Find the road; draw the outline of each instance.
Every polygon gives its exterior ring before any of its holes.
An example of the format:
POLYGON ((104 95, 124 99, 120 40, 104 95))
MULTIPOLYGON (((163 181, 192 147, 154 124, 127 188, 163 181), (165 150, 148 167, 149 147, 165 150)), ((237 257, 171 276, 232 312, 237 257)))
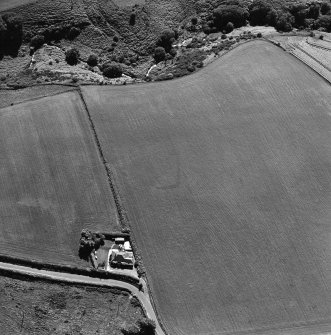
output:
POLYGON ((147 315, 147 317, 155 321, 156 325, 156 331, 157 335, 165 335, 159 323, 153 308, 148 292, 147 286, 144 280, 142 280, 143 287, 143 291, 139 291, 139 289, 132 285, 128 283, 119 280, 94 278, 92 277, 81 275, 36 269, 14 264, 0 262, 0 269, 15 271, 15 272, 20 274, 37 276, 41 278, 49 278, 53 279, 72 283, 87 284, 105 286, 125 289, 130 291, 132 295, 136 296, 141 303, 147 315))

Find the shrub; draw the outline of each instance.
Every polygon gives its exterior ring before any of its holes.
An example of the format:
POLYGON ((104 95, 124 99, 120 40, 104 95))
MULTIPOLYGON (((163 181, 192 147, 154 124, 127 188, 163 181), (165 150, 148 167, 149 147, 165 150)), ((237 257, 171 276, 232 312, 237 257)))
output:
POLYGON ((114 43, 115 42, 118 42, 119 40, 118 36, 115 35, 113 38, 114 43))
POLYGON ((318 19, 317 23, 318 21, 319 26, 326 29, 326 31, 331 32, 331 15, 323 15, 318 19))
MULTIPOLYGON (((93 249, 97 250, 101 245, 104 245, 104 242, 105 236, 99 233, 97 233, 93 234, 90 230, 84 228, 81 232, 80 244, 79 249, 79 254, 80 258, 87 260, 93 249)), ((77 77, 73 77, 72 81, 77 83, 78 79, 77 77)))
POLYGON ((158 46, 160 47, 156 47, 154 53, 154 58, 156 62, 157 63, 164 60, 166 56, 166 52, 164 47, 158 46))
POLYGON ((318 19, 320 12, 320 5, 317 3, 311 3, 308 10, 307 17, 309 18, 316 19, 314 20, 318 19))
POLYGON ((170 29, 165 29, 161 34, 156 44, 158 45, 156 46, 162 47, 164 48, 166 52, 169 52, 171 50, 173 42, 175 41, 175 35, 176 37, 175 31, 170 29))
POLYGON ((95 54, 91 54, 88 58, 87 63, 89 66, 93 67, 97 66, 98 62, 98 58, 95 54))
POLYGON ((117 63, 113 63, 106 66, 103 70, 103 75, 109 78, 114 78, 121 77, 122 75, 122 69, 121 65, 117 63))
POLYGON ((198 22, 198 21, 197 17, 193 17, 192 19, 191 17, 191 21, 192 25, 196 25, 198 22))
POLYGON ((65 56, 66 62, 70 65, 76 65, 78 63, 79 57, 80 56, 79 51, 75 48, 71 48, 65 52, 65 56))
POLYGON ((30 46, 34 48, 35 50, 38 49, 44 44, 45 40, 44 36, 42 35, 37 35, 33 37, 30 42, 30 46))
POLYGON ((331 12, 331 4, 327 2, 323 2, 321 5, 320 11, 322 15, 325 15, 331 12))
POLYGON ((260 38, 262 37, 262 33, 260 31, 258 34, 257 32, 257 37, 260 38))
POLYGON ((22 18, 12 13, 7 13, 2 16, 2 32, 4 39, 5 52, 13 55, 16 56, 19 48, 22 43, 23 27, 22 18))
POLYGON ((228 22, 225 28, 226 32, 229 33, 233 31, 234 27, 233 23, 232 22, 228 22))
POLYGON ((324 38, 323 34, 322 36, 321 34, 319 37, 320 40, 323 40, 324 38))
POLYGON ((226 34, 222 34, 221 37, 222 41, 223 40, 227 38, 227 35, 226 34))
POLYGON ((139 334, 142 335, 154 335, 155 333, 156 325, 154 321, 150 319, 146 318, 145 318, 138 320, 138 325, 140 330, 139 334))
POLYGON ((249 16, 250 24, 254 26, 257 25, 264 25, 268 23, 268 13, 273 9, 270 4, 263 0, 254 0, 249 6, 249 16))
MULTIPOLYGON (((7 27, 5 22, 4 21, 0 15, 0 43, 3 44, 5 40, 7 33, 7 27)), ((1 53, 2 49, 1 51, 0 49, 0 55, 1 53)))
POLYGON ((292 30, 292 25, 294 22, 294 17, 289 13, 282 13, 278 18, 276 24, 276 29, 280 31, 288 32, 292 30))
POLYGON ((195 67, 193 64, 191 64, 187 66, 187 70, 190 72, 194 72, 196 68, 195 67))
POLYGON ((71 27, 68 33, 68 39, 71 40, 75 39, 80 33, 81 31, 79 28, 75 27, 71 27))
POLYGON ((131 13, 129 21, 129 24, 133 26, 134 24, 135 26, 136 17, 136 13, 134 12, 132 13, 131 13))

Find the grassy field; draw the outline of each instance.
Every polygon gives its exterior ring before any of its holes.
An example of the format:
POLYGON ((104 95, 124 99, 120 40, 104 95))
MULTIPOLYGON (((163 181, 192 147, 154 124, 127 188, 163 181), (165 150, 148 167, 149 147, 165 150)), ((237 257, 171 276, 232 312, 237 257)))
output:
POLYGON ((312 333, 331 328, 331 210, 331 154, 330 137, 331 93, 330 86, 315 73, 291 55, 267 42, 255 41, 241 46, 199 72, 186 78, 156 84, 120 87, 87 87, 83 89, 106 158, 111 165, 128 211, 134 235, 141 250, 158 311, 170 334, 219 334, 236 333, 285 334, 312 333))
POLYGON ((17 277, 8 277, 0 275, 0 291, 1 295, 0 306, 0 326, 4 335, 11 334, 66 335, 110 335, 122 335, 121 327, 126 324, 135 324, 138 319, 144 316, 142 309, 137 303, 137 299, 133 299, 127 292, 116 289, 89 287, 81 285, 62 284, 17 277))
POLYGON ((104 168, 100 160, 87 117, 78 93, 68 92, 59 95, 35 100, 10 107, 0 109, 0 185, 1 189, 0 204, 0 253, 13 256, 57 264, 84 265, 78 257, 79 238, 81 229, 86 227, 95 231, 100 230, 105 231, 118 229, 115 208, 104 168))

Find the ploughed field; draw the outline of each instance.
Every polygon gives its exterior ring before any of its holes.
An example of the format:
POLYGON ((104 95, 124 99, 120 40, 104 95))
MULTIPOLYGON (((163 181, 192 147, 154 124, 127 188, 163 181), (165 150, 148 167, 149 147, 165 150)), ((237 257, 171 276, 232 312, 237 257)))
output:
POLYGON ((105 157, 113 171, 131 222, 131 227, 144 261, 157 310, 169 334, 206 334, 249 333, 277 334, 312 333, 331 328, 331 120, 331 90, 329 85, 303 63, 268 42, 256 41, 241 46, 201 71, 188 77, 173 81, 127 87, 84 87, 83 92, 102 146, 105 157))
POLYGON ((0 186, 1 190, 0 201, 0 254, 26 259, 31 259, 48 263, 78 266, 87 266, 78 259, 78 252, 80 233, 82 228, 104 231, 118 229, 114 205, 105 170, 98 154, 98 150, 93 137, 85 110, 78 94, 74 92, 70 92, 39 99, 0 109, 0 186))

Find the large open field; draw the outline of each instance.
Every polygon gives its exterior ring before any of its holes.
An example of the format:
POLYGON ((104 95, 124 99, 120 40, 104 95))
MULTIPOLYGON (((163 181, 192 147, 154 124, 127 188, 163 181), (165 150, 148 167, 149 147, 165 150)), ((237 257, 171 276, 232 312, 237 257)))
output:
POLYGON ((129 214, 134 235, 141 250, 157 308, 169 334, 205 335, 233 333, 312 334, 331 329, 331 110, 331 90, 329 85, 300 61, 267 42, 255 41, 241 46, 201 71, 191 76, 175 81, 127 87, 87 87, 83 89, 104 153, 114 172, 129 214))
POLYGON ((59 95, 35 100, 0 109, 0 186, 1 190, 0 203, 0 254, 58 264, 83 265, 78 258, 78 248, 81 229, 87 227, 96 230, 108 231, 118 228, 114 205, 105 170, 99 157, 98 152, 83 105, 78 94, 73 92, 68 92, 59 95))

